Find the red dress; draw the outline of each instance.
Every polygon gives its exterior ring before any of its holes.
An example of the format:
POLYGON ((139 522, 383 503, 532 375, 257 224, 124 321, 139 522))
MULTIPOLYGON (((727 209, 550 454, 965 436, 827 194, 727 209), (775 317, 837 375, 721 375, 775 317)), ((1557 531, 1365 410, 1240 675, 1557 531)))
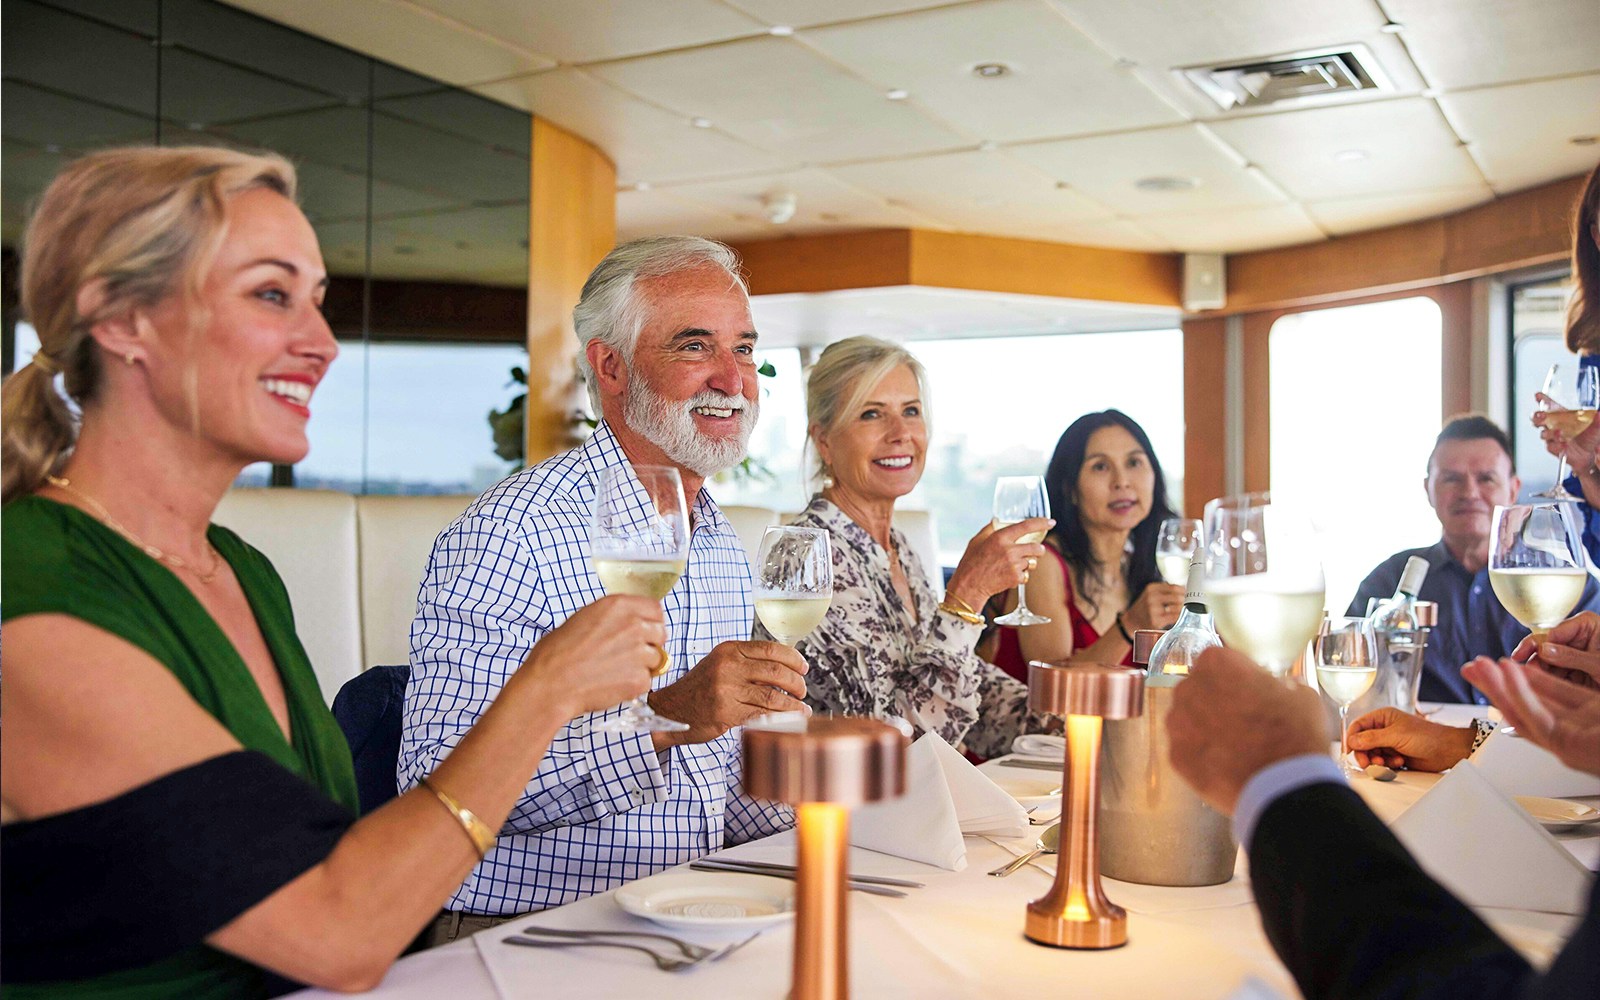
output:
MULTIPOLYGON (((1063 573, 1065 596, 1071 624, 1073 651, 1082 651, 1098 641, 1100 634, 1076 606, 1071 574, 1064 557, 1054 549, 1046 546, 1047 552, 1057 560, 1063 573)), ((995 651, 994 664, 1011 676, 1027 684, 1028 662, 1022 655, 1017 626, 1000 626, 995 651)), ((1122 665, 1131 665, 1131 647, 1122 660, 1122 665)))

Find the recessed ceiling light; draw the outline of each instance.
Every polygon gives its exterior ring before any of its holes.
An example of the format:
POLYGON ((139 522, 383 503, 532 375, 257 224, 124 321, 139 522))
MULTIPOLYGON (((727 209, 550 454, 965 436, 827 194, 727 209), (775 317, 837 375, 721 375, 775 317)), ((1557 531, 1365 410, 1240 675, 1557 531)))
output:
POLYGON ((1568 142, 1575 146, 1585 147, 1595 145, 1600 142, 1600 135, 1573 136, 1568 142))
POLYGON ((902 101, 909 98, 909 91, 904 89, 897 88, 886 91, 885 96, 888 100, 895 101, 902 101))
POLYGON ((1013 71, 1008 65, 998 62, 986 62, 977 64, 972 69, 973 75, 982 78, 999 78, 1009 74, 1013 71))
POLYGON ((997 150, 999 147, 998 143, 992 140, 985 140, 978 143, 977 150, 984 152, 991 152, 997 150))
POLYGON ((1357 162, 1367 160, 1368 154, 1365 150, 1359 149, 1345 149, 1334 154, 1334 159, 1339 162, 1357 162))
POLYGON ((1199 178, 1178 176, 1152 176, 1136 180, 1134 186, 1139 190, 1151 192, 1175 192, 1192 190, 1200 186, 1199 178))
POLYGON ((714 125, 710 119, 702 117, 694 117, 690 119, 689 124, 695 128, 708 129, 714 125))
POLYGON ((782 37, 788 37, 793 35, 795 30, 792 26, 786 25, 775 25, 768 28, 768 33, 773 36, 782 37))
POLYGON ((1384 23, 1379 29, 1382 33, 1391 34, 1399 34, 1405 30, 1405 26, 1401 23, 1390 20, 1384 23))

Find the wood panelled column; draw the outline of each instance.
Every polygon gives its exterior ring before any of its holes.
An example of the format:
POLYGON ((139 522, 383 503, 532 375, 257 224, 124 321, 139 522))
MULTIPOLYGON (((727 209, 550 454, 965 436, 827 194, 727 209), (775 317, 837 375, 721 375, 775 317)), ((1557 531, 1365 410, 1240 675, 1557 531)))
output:
POLYGON ((526 460, 530 465, 574 444, 571 414, 577 400, 576 369, 578 346, 570 317, 590 270, 615 245, 616 167, 595 145, 534 115, 532 122, 529 247, 528 344, 529 349, 526 460))
POLYGON ((1441 420, 1472 410, 1473 296, 1473 281, 1467 280, 1449 283, 1429 290, 1426 294, 1435 300, 1441 311, 1441 420))
POLYGON ((1183 343, 1184 417, 1184 494, 1182 504, 1185 517, 1201 517, 1205 502, 1226 492, 1227 420, 1226 415, 1226 320, 1218 316, 1185 320, 1182 325, 1183 343))
POLYGON ((1270 332, 1283 312, 1250 314, 1243 317, 1243 359, 1242 382, 1243 404, 1243 490, 1248 493, 1270 490, 1270 332))

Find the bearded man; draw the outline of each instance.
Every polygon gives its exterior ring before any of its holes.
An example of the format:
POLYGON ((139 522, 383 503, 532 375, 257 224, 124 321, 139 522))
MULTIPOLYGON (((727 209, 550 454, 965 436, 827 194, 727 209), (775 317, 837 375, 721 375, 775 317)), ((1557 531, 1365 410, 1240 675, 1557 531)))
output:
POLYGON ((599 473, 610 466, 672 466, 679 471, 692 512, 688 569, 664 601, 670 663, 648 698, 655 713, 688 725, 683 732, 605 732, 594 724, 620 710, 579 717, 559 734, 487 856, 448 902, 431 938, 439 944, 530 911, 563 904, 791 825, 790 809, 747 799, 739 789, 739 725, 760 714, 802 709, 805 663, 793 650, 776 643, 749 641, 753 617, 751 577, 738 537, 705 488, 706 478, 741 461, 759 409, 753 321, 737 257, 727 246, 695 237, 651 237, 618 246, 592 271, 573 315, 591 398, 602 420, 586 443, 508 478, 487 492, 439 536, 428 561, 410 637, 411 665, 397 778, 402 791, 422 781, 462 738, 541 637, 605 592, 591 564, 589 534, 599 473))

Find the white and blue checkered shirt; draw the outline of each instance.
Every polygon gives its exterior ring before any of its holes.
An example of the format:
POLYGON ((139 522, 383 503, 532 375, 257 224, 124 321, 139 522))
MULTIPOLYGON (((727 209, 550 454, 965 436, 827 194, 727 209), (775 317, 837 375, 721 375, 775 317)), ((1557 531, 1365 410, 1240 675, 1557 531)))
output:
MULTIPOLYGON (((480 717, 537 640, 605 592, 589 561, 589 535, 598 471, 627 461, 604 422, 584 445, 538 464, 490 489, 438 537, 426 568, 410 636, 411 664, 397 781, 402 792, 430 773, 480 717)), ((680 746, 658 756, 648 734, 594 733, 588 724, 621 708, 576 719, 559 733, 491 850, 446 904, 449 909, 485 914, 513 914, 564 904, 791 825, 789 807, 753 801, 739 793, 739 730, 702 744, 680 746)), ((735 531, 703 488, 693 502, 694 523, 687 571, 664 601, 672 663, 656 687, 677 681, 720 642, 750 638, 753 616, 749 566, 735 531)))

